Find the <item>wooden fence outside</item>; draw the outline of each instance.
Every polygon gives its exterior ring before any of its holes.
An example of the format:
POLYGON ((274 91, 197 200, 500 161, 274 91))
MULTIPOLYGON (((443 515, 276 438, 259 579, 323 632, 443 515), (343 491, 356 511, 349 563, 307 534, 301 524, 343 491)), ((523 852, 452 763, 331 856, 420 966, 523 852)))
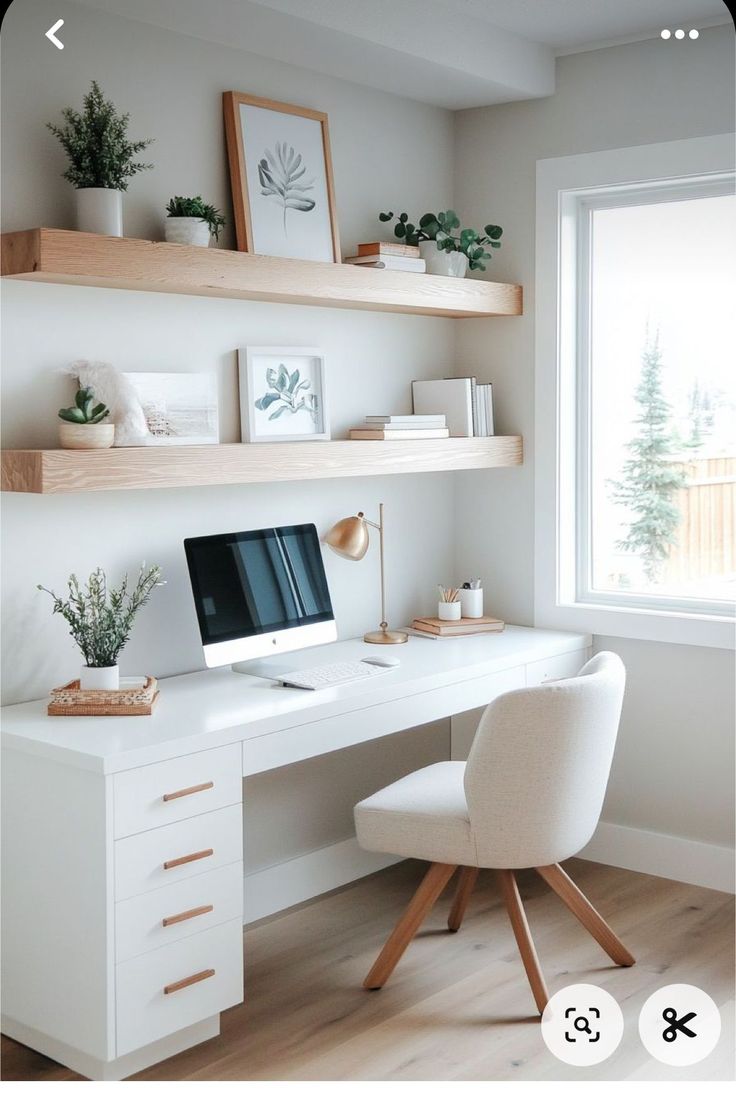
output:
POLYGON ((664 580, 668 583, 681 582, 736 572, 736 457, 696 459, 688 463, 676 464, 687 474, 687 483, 674 498, 681 515, 676 544, 672 547, 666 565, 664 580))

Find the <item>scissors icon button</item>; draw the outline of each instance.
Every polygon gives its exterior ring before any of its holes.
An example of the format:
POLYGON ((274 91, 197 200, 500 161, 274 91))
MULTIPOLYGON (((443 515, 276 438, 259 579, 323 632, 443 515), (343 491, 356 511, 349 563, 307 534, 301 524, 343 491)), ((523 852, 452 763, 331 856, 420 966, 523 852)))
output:
POLYGON ((678 1014, 674 1008, 668 1007, 662 1011, 662 1018, 667 1022, 667 1026, 662 1032, 662 1037, 665 1042, 670 1043, 675 1043, 679 1032, 691 1038, 695 1038, 698 1033, 687 1027, 688 1023, 697 1016, 697 1012, 690 1012, 681 1018, 678 1018, 678 1014))

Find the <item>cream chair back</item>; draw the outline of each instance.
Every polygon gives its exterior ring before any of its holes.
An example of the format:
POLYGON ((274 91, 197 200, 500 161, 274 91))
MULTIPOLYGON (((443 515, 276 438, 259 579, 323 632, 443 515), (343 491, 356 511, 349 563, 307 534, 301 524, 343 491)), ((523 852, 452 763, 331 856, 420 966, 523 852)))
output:
POLYGON ((485 710, 468 759, 464 784, 480 867, 511 869, 541 866, 559 862, 577 853, 590 840, 600 816, 618 730, 625 684, 625 669, 620 657, 610 652, 601 652, 591 659, 574 678, 509 692, 494 700, 485 710))

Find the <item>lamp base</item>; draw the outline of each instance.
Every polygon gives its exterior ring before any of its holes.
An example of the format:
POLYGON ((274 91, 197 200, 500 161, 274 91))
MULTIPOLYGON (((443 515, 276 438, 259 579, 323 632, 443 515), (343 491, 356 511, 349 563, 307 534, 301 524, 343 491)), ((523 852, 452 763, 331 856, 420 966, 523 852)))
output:
POLYGON ((363 638, 364 642, 374 644, 399 644, 407 642, 409 636, 405 633, 382 629, 377 631, 366 633, 363 638))

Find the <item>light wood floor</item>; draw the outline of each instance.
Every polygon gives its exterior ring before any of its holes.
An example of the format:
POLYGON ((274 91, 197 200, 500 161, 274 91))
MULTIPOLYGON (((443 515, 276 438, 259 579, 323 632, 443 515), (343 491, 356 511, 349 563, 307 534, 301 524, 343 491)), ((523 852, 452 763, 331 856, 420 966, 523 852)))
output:
MULTIPOLYGON (((441 899, 389 982, 380 992, 363 992, 360 982, 425 870, 418 862, 406 862, 249 929, 246 934, 246 1003, 223 1014, 221 1036, 137 1075, 131 1080, 588 1080, 693 1080, 729 1080, 733 1075, 733 898, 717 892, 575 860, 565 866, 638 959, 634 968, 616 968, 537 875, 524 872, 518 879, 551 994, 570 982, 590 982, 608 989, 622 1006, 627 1025, 620 1048, 608 1061, 591 1068, 571 1068, 557 1061, 545 1048, 530 992, 493 876, 482 872, 461 931, 450 935, 445 929, 451 891, 441 899), (652 1060, 638 1039, 637 1020, 642 1003, 657 987, 684 981, 705 989, 720 1006, 724 1033, 710 1058, 691 1068, 669 1068, 652 1060)), ((74 1073, 14 1042, 3 1039, 3 1080, 75 1080, 74 1073)))

